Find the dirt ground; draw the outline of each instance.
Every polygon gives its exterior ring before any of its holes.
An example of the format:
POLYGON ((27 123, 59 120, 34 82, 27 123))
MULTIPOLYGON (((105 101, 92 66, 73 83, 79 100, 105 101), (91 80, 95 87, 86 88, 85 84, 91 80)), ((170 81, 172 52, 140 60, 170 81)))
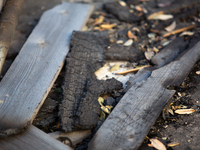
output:
MULTIPOLYGON (((152 127, 147 136, 150 138, 157 138, 166 145, 170 143, 180 143, 176 146, 172 147, 167 146, 167 149, 172 150, 199 150, 200 146, 199 142, 200 136, 200 126, 199 128, 200 120, 200 104, 199 100, 200 96, 199 92, 200 88, 200 75, 198 71, 200 71, 200 61, 194 67, 189 75, 181 85, 180 87, 175 87, 177 92, 170 101, 169 105, 165 108, 163 112, 152 127), (182 107, 195 109, 195 113, 182 115, 170 113, 169 109, 172 110, 172 107, 182 107)), ((140 47, 137 45, 147 45, 139 48, 143 51, 147 52, 155 46, 158 47, 162 44, 149 41, 148 36, 152 36, 149 31, 151 26, 156 26, 154 21, 147 22, 143 21, 135 23, 125 23, 117 19, 104 10, 100 9, 104 2, 115 1, 113 0, 75 0, 75 2, 85 2, 94 3, 96 8, 87 25, 87 30, 94 32, 100 31, 101 30, 92 25, 98 17, 102 15, 105 16, 105 21, 111 23, 116 23, 117 27, 112 31, 102 31, 102 33, 109 37, 110 43, 112 44, 120 40, 126 41, 129 37, 124 36, 131 28, 136 27, 140 29, 141 33, 137 35, 139 42, 135 44, 135 48, 140 47), (143 26, 146 30, 141 30, 143 26), (118 36, 114 35, 118 34, 118 36)), ((64 0, 41 0, 43 1, 26 0, 24 5, 14 37, 4 66, 2 76, 4 75, 25 42, 35 26, 36 26, 43 12, 61 3, 64 0)), ((34 125, 49 133, 60 130, 58 115, 58 105, 63 99, 61 86, 63 81, 64 68, 54 86, 47 99, 48 103, 42 114, 41 112, 35 121, 34 119, 34 125)), ((177 21, 187 23, 196 22, 197 26, 194 30, 195 34, 191 37, 185 36, 185 39, 190 39, 194 41, 193 39, 199 40, 200 16, 199 10, 195 13, 190 14, 182 21, 180 17, 177 21)), ((133 62, 132 61, 130 66, 137 66, 144 65, 148 63, 147 57, 133 62)), ((153 150, 154 148, 147 146, 149 142, 147 137, 139 149, 144 150, 153 150)), ((77 149, 87 149, 87 143, 91 137, 90 137, 77 147, 77 149)), ((191 42, 189 45, 191 48, 195 44, 191 42)), ((172 36, 168 39, 172 40, 176 36, 172 36)), ((191 7, 186 9, 192 9, 191 7)))

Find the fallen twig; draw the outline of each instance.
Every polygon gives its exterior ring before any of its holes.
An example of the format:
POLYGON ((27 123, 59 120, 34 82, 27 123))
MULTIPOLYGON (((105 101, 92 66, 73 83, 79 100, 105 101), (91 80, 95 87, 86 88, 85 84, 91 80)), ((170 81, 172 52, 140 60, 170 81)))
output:
POLYGON ((165 34, 164 33, 163 37, 167 37, 171 35, 177 34, 184 31, 191 29, 196 27, 198 25, 193 25, 179 29, 173 31, 165 34))
POLYGON ((126 74, 128 73, 137 71, 143 68, 150 67, 150 65, 147 65, 140 67, 128 70, 116 73, 117 75, 121 75, 126 74))

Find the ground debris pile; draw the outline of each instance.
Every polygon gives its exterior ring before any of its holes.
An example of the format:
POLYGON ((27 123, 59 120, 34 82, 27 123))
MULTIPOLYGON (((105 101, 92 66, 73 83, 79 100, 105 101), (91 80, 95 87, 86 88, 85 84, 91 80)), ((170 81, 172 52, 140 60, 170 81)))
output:
POLYGON ((70 131, 80 129, 90 129, 93 127, 95 127, 99 119, 100 111, 100 106, 97 100, 99 96, 103 94, 110 93, 114 90, 118 90, 122 88, 122 83, 114 79, 109 79, 105 81, 97 80, 94 74, 95 71, 101 67, 102 67, 105 61, 105 47, 101 46, 105 44, 103 44, 102 40, 93 34, 89 33, 77 32, 73 32, 71 40, 71 50, 67 58, 66 63, 67 63, 66 67, 66 71, 63 88, 63 94, 64 98, 60 107, 60 115, 61 119, 62 129, 66 131, 70 131))

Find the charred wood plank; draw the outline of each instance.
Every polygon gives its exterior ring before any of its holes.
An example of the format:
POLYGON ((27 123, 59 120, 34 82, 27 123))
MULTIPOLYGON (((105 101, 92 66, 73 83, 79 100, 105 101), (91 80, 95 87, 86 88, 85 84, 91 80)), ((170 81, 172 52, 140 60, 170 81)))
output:
POLYGON ((96 126, 97 122, 99 119, 100 110, 100 106, 97 100, 100 95, 112 92, 112 90, 118 89, 122 89, 122 83, 114 79, 107 80, 105 81, 97 80, 94 74, 95 71, 101 67, 102 67, 105 61, 105 53, 106 49, 105 49, 103 41, 95 35, 91 33, 77 32, 73 32, 71 40, 71 51, 68 56, 66 62, 66 72, 64 81, 64 85, 62 86, 63 90, 64 97, 62 103, 60 107, 60 114, 62 126, 62 130, 69 131, 83 129, 90 129, 96 126))
POLYGON ((168 90, 167 87, 172 86, 178 86, 182 83, 184 79, 189 73, 191 69, 195 63, 199 58, 200 54, 200 41, 196 45, 174 61, 152 72, 151 76, 144 82, 139 85, 135 85, 131 87, 111 113, 95 135, 89 145, 89 149, 96 150, 107 149, 111 150, 117 149, 121 149, 125 150, 134 149, 134 150, 138 148, 149 131, 151 127, 167 102, 172 97, 175 92, 174 90, 168 90))
POLYGON ((2 100, 0 104, 0 136, 7 136, 13 134, 15 134, 28 127, 32 122, 47 96, 61 69, 63 65, 64 61, 69 49, 69 43, 71 35, 73 30, 80 30, 84 25, 91 12, 92 8, 90 5, 83 4, 69 3, 63 3, 57 6, 52 9, 45 12, 42 16, 38 24, 35 28, 10 68, 2 80, 0 84, 0 100, 2 100))

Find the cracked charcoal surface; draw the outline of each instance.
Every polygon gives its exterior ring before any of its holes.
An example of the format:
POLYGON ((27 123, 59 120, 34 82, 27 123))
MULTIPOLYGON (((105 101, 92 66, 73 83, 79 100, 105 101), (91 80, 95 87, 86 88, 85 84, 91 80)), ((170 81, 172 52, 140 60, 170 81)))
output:
POLYGON ((107 50, 105 55, 106 57, 106 59, 111 60, 120 60, 131 61, 131 62, 140 60, 145 58, 142 50, 135 48, 131 46, 132 47, 125 47, 121 45, 116 44, 112 44, 107 50))
POLYGON ((63 130, 68 131, 76 130, 81 129, 90 129, 96 126, 99 119, 100 110, 100 106, 97 100, 100 95, 105 93, 109 93, 113 90, 117 90, 122 88, 122 83, 114 79, 107 80, 105 81, 97 80, 94 74, 95 71, 101 67, 102 67, 105 61, 105 53, 106 49, 105 49, 103 41, 92 33, 77 32, 73 32, 71 40, 71 51, 68 55, 66 62, 67 63, 66 68, 66 72, 63 87, 62 85, 63 91, 63 100, 60 106, 60 114, 62 126, 63 130))
POLYGON ((130 14, 129 9, 128 7, 124 7, 119 4, 116 2, 109 2, 104 4, 104 9, 108 12, 114 15, 118 20, 126 22, 135 22, 139 21, 143 19, 143 15, 139 16, 138 14, 138 16, 133 13, 131 13, 130 14))

